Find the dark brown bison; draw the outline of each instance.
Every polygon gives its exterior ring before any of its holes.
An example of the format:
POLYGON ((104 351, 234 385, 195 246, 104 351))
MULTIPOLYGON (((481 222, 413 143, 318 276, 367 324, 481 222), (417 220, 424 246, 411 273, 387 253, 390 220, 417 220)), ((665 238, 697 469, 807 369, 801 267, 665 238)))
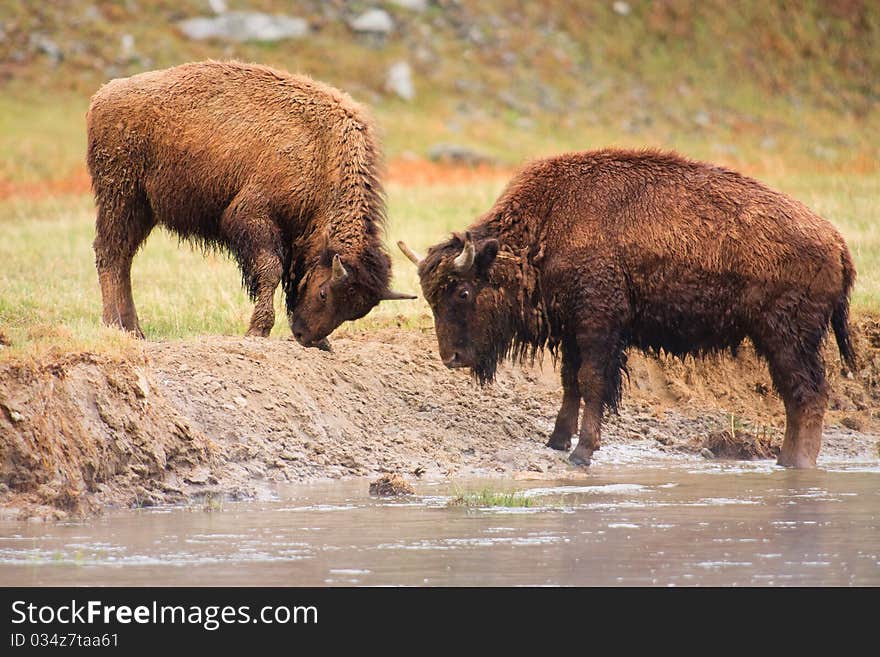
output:
POLYGON ((280 281, 285 291, 289 324, 296 339, 304 345, 317 345, 342 322, 362 317, 382 299, 412 298, 389 291, 390 260, 380 241, 386 206, 378 176, 379 150, 371 123, 363 109, 344 93, 313 80, 258 65, 211 61, 184 65, 111 81, 94 94, 88 113, 88 164, 97 205, 95 255, 102 295, 104 324, 117 326, 143 337, 131 293, 130 268, 136 251, 156 224, 205 247, 220 247, 232 253, 242 273, 244 285, 256 303, 247 335, 268 336, 274 323, 273 295, 280 281))
POLYGON ((628 346, 649 352, 699 356, 727 349, 733 351, 748 337, 765 360, 786 408, 786 430, 778 464, 814 468, 820 448, 827 389, 820 348, 830 322, 843 360, 853 368, 854 356, 848 329, 848 297, 856 274, 847 247, 837 230, 800 203, 736 172, 665 153, 604 150, 564 155, 532 163, 514 178, 493 207, 464 233, 432 247, 422 260, 400 243, 401 248, 418 265, 422 290, 433 311, 441 358, 448 367, 469 367, 482 384, 493 379, 497 364, 507 356, 522 358, 546 347, 561 355, 562 405, 547 446, 567 450, 577 429, 580 403, 584 404, 578 442, 569 459, 585 466, 599 447, 603 411, 618 408, 628 346))

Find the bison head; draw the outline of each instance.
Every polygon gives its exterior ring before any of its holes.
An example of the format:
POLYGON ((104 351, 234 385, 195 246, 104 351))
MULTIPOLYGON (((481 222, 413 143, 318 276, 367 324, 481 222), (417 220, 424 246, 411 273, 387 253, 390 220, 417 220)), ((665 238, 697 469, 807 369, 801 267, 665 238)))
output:
POLYGON ((510 342, 507 332, 508 323, 504 318, 505 310, 504 293, 490 274, 499 249, 499 242, 493 238, 476 240, 467 232, 464 237, 457 235, 447 242, 432 247, 424 259, 418 257, 401 242, 397 244, 419 268, 420 281, 423 292, 433 312, 440 356, 445 365, 450 368, 469 367, 481 383, 492 381, 498 363, 503 357, 510 342))
POLYGON ((343 322, 361 318, 382 300, 415 299, 415 296, 392 291, 387 286, 390 269, 390 260, 385 252, 369 252, 358 262, 344 262, 344 257, 337 252, 325 250, 313 268, 301 279, 292 304, 290 295, 288 301, 288 321, 295 339, 304 346, 329 348, 325 338, 343 322))

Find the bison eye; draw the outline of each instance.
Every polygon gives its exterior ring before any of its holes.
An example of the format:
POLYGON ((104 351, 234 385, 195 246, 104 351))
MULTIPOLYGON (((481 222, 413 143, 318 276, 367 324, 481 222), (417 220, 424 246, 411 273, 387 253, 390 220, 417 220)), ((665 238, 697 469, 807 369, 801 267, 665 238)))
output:
POLYGON ((470 293, 468 289, 464 289, 459 292, 459 295, 460 299, 465 300, 469 299, 470 295, 470 293))
POLYGON ((322 302, 326 301, 327 295, 326 290, 320 288, 319 293, 319 297, 322 302))

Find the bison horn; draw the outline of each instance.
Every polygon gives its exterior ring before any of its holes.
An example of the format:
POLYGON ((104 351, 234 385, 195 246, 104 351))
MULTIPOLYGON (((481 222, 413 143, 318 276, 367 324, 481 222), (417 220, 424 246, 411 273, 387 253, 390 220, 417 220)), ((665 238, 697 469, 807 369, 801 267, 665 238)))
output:
POLYGON ((398 241, 397 244, 400 249, 409 260, 418 267, 422 263, 422 258, 413 251, 402 241, 398 241))
POLYGON ((417 299, 417 296, 412 295, 405 293, 394 291, 389 289, 384 292, 380 298, 380 300, 410 300, 417 299))
POLYGON ((339 254, 334 254, 332 262, 332 274, 331 283, 338 283, 344 280, 348 277, 348 273, 341 261, 339 254))
POLYGON ((473 242, 470 237, 470 233, 466 233, 464 245, 461 253, 456 258, 453 263, 454 269, 459 272, 464 273, 470 270, 474 264, 475 256, 475 247, 473 242))

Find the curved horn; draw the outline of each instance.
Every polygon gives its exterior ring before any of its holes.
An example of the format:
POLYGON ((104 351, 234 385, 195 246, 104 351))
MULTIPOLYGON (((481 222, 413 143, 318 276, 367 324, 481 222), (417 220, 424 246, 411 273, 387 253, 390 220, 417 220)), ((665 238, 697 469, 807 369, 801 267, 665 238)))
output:
POLYGON ((387 300, 411 300, 416 299, 419 297, 410 294, 399 292, 388 289, 384 292, 380 298, 380 301, 387 300))
POLYGON ((341 261, 339 254, 334 254, 332 262, 332 274, 331 283, 338 283, 348 277, 348 273, 341 261))
POLYGON ((400 249, 409 260, 418 267, 422 263, 423 258, 419 256, 413 251, 402 241, 398 241, 397 244, 400 249))
POLYGON ((459 272, 464 273, 470 270, 474 264, 475 256, 475 247, 469 232, 465 234, 465 239, 464 246, 461 253, 456 258, 453 263, 454 269, 459 272))

